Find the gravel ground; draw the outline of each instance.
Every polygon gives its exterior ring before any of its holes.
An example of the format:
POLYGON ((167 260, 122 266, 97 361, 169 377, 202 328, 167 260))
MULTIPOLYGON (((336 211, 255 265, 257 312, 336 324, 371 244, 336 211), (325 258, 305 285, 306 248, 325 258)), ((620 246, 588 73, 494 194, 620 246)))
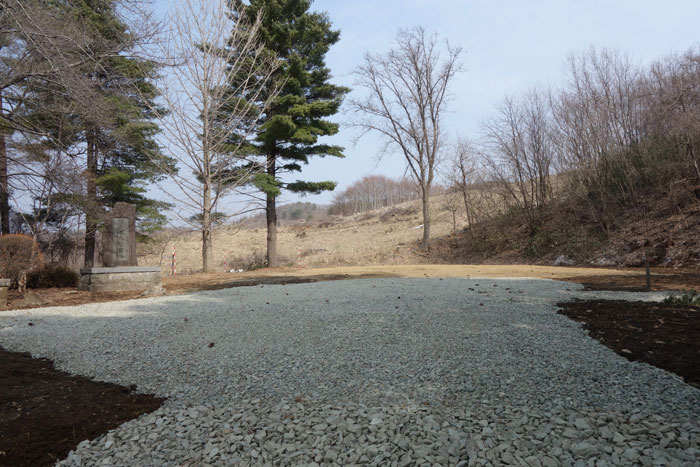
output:
POLYGON ((579 324, 555 313, 555 303, 576 298, 659 299, 660 295, 584 291, 570 283, 526 279, 370 279, 291 285, 247 287, 185 295, 69 307, 5 312, 0 319, 0 346, 54 359, 58 368, 169 397, 162 409, 125 424, 92 442, 83 442, 62 465, 144 465, 317 464, 432 465, 700 465, 700 391, 682 382, 681 378, 644 364, 629 362, 588 337, 579 324))

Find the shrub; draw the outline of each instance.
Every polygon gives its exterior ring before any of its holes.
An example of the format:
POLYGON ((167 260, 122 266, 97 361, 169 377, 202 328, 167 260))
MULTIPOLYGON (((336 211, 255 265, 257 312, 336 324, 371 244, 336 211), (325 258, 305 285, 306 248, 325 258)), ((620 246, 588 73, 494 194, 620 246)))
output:
POLYGON ((237 270, 250 271, 267 267, 267 260, 265 255, 257 252, 254 252, 252 256, 245 257, 239 256, 229 256, 220 263, 228 270, 237 270))
MULTIPOLYGON (((233 271, 238 270, 247 271, 251 271, 259 269, 267 268, 267 259, 265 253, 256 252, 249 256, 234 256, 230 252, 220 264, 227 271, 233 271)), ((286 257, 278 255, 278 259, 281 265, 285 267, 290 267, 294 265, 295 262, 286 257)))
MULTIPOLYGON (((420 209, 417 204, 401 207, 392 207, 384 212, 380 216, 380 221, 385 222, 396 216, 401 217, 409 216, 420 213, 420 209)), ((369 217, 373 217, 371 214, 369 217)), ((360 220, 365 220, 363 219, 357 219, 360 220)))
POLYGON ((77 287, 79 282, 80 277, 78 273, 71 269, 63 265, 57 264, 47 264, 42 268, 29 273, 27 279, 27 286, 33 288, 52 288, 77 287))
POLYGON ((663 302, 668 304, 683 305, 689 305, 700 306, 700 292, 695 291, 691 291, 680 295, 674 295, 666 297, 663 302))
POLYGON ((23 274, 27 274, 42 267, 43 263, 43 256, 36 241, 27 235, 15 234, 6 235, 0 236, 0 277, 11 279, 13 287, 17 287, 23 274))

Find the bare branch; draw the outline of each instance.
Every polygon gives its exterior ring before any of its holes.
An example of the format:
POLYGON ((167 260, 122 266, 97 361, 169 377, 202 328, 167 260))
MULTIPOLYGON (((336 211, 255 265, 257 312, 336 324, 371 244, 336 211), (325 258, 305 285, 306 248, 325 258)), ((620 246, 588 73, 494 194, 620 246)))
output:
POLYGON ((446 44, 447 58, 441 60, 435 35, 429 35, 421 26, 413 29, 399 31, 396 40, 396 47, 383 55, 366 54, 362 65, 355 70, 356 84, 367 90, 367 96, 363 99, 350 100, 350 106, 361 117, 352 126, 379 133, 389 145, 398 148, 404 156, 408 169, 422 190, 424 226, 422 247, 427 249, 430 233, 429 196, 436 169, 446 137, 442 130, 442 121, 448 96, 449 83, 462 68, 457 61, 462 49, 453 48, 446 44))
MULTIPOLYGON (((211 236, 212 216, 222 204, 223 200, 247 183, 256 166, 243 149, 248 144, 255 126, 255 114, 250 103, 259 100, 277 66, 276 58, 263 54, 263 46, 258 37, 261 20, 260 14, 253 23, 246 22, 244 14, 231 14, 224 0, 184 0, 178 2, 171 20, 172 26, 163 54, 171 64, 170 70, 163 75, 161 82, 163 109, 154 107, 167 141, 164 156, 154 155, 176 188, 170 195, 179 201, 183 220, 201 228, 203 236, 203 264, 205 272, 211 269, 211 236), (175 158, 180 171, 172 170, 168 165, 169 158, 175 158)), ((263 112, 276 96, 274 92, 266 96, 263 112)), ((173 191, 162 185, 163 190, 173 191)))

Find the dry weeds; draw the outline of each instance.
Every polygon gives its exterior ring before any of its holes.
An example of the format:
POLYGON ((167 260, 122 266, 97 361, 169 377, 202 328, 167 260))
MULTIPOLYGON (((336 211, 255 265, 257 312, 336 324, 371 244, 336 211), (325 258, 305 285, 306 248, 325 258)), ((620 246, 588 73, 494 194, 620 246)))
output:
MULTIPOLYGON (((290 267, 326 267, 333 266, 425 263, 429 260, 418 247, 422 234, 422 221, 418 200, 368 213, 363 213, 345 218, 281 227, 278 231, 278 253, 284 260, 282 265, 290 267)), ((250 258, 251 263, 255 256, 265 256, 266 229, 242 229, 224 226, 216 230, 213 237, 215 265, 218 271, 223 272, 234 268, 242 258, 250 258)), ((178 236, 166 245, 161 256, 160 252, 139 257, 139 264, 146 266, 160 266, 164 276, 170 274, 173 245, 176 251, 177 269, 178 274, 190 274, 201 270, 201 235, 193 233, 178 236)), ((450 234, 452 230, 452 215, 441 207, 441 198, 436 197, 431 208, 434 212, 431 229, 434 238, 450 234)), ((458 218, 458 225, 465 225, 465 218, 458 218)))

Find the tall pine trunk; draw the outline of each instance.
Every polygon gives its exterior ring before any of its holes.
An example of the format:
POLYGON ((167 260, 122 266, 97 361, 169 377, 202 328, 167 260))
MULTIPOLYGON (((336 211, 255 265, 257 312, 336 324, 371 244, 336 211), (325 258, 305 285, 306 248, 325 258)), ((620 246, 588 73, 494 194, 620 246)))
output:
POLYGON ((428 250, 429 245, 430 233, 430 221, 429 204, 429 200, 430 196, 429 187, 421 186, 422 196, 423 225, 423 236, 421 244, 421 248, 424 250, 428 250))
MULTIPOLYGON (((2 235, 6 235, 10 233, 9 209, 9 193, 7 152, 4 128, 0 128, 0 232, 2 235)), ((2 112, 2 96, 0 93, 0 112, 2 112)))
MULTIPOLYGON (((266 196, 266 209, 267 231, 267 263, 268 267, 279 267, 279 262, 277 254, 277 225, 276 202, 276 196, 269 193, 266 196)), ((268 154, 267 159, 267 174, 276 179, 276 159, 274 155, 268 154)))
POLYGON ((207 181, 204 186, 203 199, 202 222, 202 256, 203 272, 207 273, 213 271, 213 248, 211 226, 211 184, 207 181))
POLYGON ((89 268, 94 267, 95 252, 96 248, 97 214, 98 209, 97 190, 96 182, 97 174, 97 138, 95 130, 92 130, 87 132, 87 159, 86 180, 87 189, 86 193, 85 226, 84 267, 89 268))

